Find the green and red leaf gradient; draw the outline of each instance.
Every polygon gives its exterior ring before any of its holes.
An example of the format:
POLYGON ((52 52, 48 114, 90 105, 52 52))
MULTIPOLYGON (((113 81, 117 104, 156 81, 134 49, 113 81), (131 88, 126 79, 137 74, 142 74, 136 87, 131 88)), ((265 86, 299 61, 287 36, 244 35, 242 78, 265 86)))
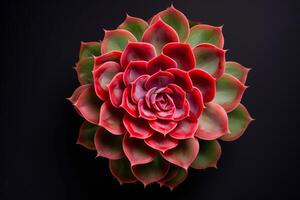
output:
POLYGON ((69 99, 78 113, 86 120, 81 126, 77 143, 91 150, 97 151, 97 157, 103 157, 109 159, 109 167, 112 174, 121 184, 137 182, 141 182, 144 186, 154 183, 167 187, 172 190, 185 180, 190 168, 198 169, 215 168, 221 155, 221 146, 217 140, 232 141, 240 137, 245 131, 252 119, 245 106, 240 103, 246 88, 245 84, 249 69, 236 62, 230 61, 226 63, 226 50, 224 50, 224 39, 221 26, 214 26, 198 23, 191 23, 182 12, 172 6, 154 15, 149 21, 127 15, 126 19, 114 30, 105 30, 104 38, 99 42, 82 42, 80 47, 79 60, 75 67, 80 85, 69 99))

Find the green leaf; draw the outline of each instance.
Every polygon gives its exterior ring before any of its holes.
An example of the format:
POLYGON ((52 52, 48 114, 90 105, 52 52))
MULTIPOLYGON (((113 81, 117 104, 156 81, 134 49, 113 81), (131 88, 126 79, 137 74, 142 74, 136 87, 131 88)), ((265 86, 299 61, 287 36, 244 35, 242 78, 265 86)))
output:
POLYGON ((148 27, 148 23, 143 20, 139 18, 134 17, 127 15, 125 21, 117 28, 122 29, 123 29, 127 30, 133 34, 136 38, 139 42, 140 41, 144 32, 147 28, 148 27))
POLYGON ((167 10, 162 11, 153 17, 150 24, 152 24, 157 21, 158 21, 160 17, 162 20, 174 29, 177 33, 179 37, 181 42, 184 42, 187 38, 190 32, 189 23, 185 15, 181 12, 172 6, 166 9, 167 10))
POLYGON ((161 180, 160 179, 159 183, 161 187, 164 186, 168 187, 171 191, 185 180, 187 176, 188 172, 184 169, 175 165, 171 165, 167 175, 161 180))
POLYGON ((216 168, 217 163, 221 155, 221 147, 217 140, 208 141, 204 140, 199 140, 200 146, 200 150, 196 158, 192 164, 191 167, 195 168, 196 169, 205 169, 211 167, 212 167, 216 168))
POLYGON ((122 29, 118 29, 110 31, 105 31, 105 35, 103 40, 101 44, 101 53, 103 54, 112 51, 123 51, 129 42, 137 42, 137 40, 133 34, 126 30, 122 29))
POLYGON ((228 113, 229 127, 230 132, 221 137, 222 140, 227 141, 232 141, 237 139, 244 133, 251 121, 253 121, 253 119, 250 115, 246 108, 241 104, 232 111, 228 113))
POLYGON ((100 42, 81 42, 81 44, 79 56, 80 60, 82 58, 95 56, 99 56, 101 54, 100 49, 100 42))
POLYGON ((92 124, 86 121, 84 122, 83 122, 80 128, 79 132, 79 136, 77 142, 77 144, 79 144, 91 150, 95 150, 96 149, 94 143, 94 138, 96 131, 98 128, 98 126, 92 124))
POLYGON ((216 103, 220 105, 228 112, 229 112, 236 108, 239 104, 241 100, 243 94, 246 88, 239 80, 232 76, 228 74, 223 74, 223 75, 216 83, 216 95, 214 101, 216 103))
POLYGON ((94 65, 94 61, 93 57, 85 57, 81 59, 80 60, 76 65, 76 67, 75 69, 77 73, 78 79, 81 85, 87 84, 89 83, 93 83, 93 76, 92 72, 94 65))
POLYGON ((225 73, 229 74, 235 77, 240 80, 243 84, 245 84, 247 77, 248 73, 250 70, 250 69, 245 67, 238 63, 237 62, 229 61, 230 62, 226 62, 225 73))
POLYGON ((109 159, 113 159, 113 160, 122 158, 124 155, 122 145, 123 136, 118 135, 114 135, 106 130, 105 128, 101 127, 99 127, 95 134, 94 141, 97 152, 97 157, 104 157, 109 159))
POLYGON ((227 133, 228 131, 228 119, 227 114, 223 107, 220 105, 212 102, 208 102, 210 103, 205 104, 205 107, 201 115, 198 120, 198 124, 199 124, 198 128, 195 134, 198 138, 205 140, 213 140, 221 137, 227 133))
POLYGON ((217 79, 221 77, 224 72, 225 64, 225 51, 211 44, 200 44, 193 48, 193 52, 195 57, 196 63, 196 68, 199 68, 207 72, 217 79))
POLYGON ((187 170, 196 157, 198 153, 199 149, 199 144, 197 139, 195 138, 189 138, 191 139, 180 140, 178 145, 174 148, 169 150, 162 154, 163 158, 172 163, 187 170))
POLYGON ((149 163, 145 164, 137 165, 133 166, 132 169, 133 173, 137 179, 143 183, 145 187, 149 184, 160 180, 167 174, 169 167, 169 163, 163 159, 159 154, 154 160, 149 163))
POLYGON ((205 43, 209 43, 214 45, 220 48, 223 48, 224 44, 224 40, 222 32, 222 27, 216 27, 208 25, 203 24, 199 24, 192 27, 188 38, 186 43, 190 43, 193 48, 199 44, 205 43))
POLYGON ((125 183, 131 183, 136 182, 136 179, 131 170, 131 167, 129 162, 126 157, 121 158, 123 159, 115 160, 109 160, 109 167, 112 174, 118 180, 121 185, 125 183))

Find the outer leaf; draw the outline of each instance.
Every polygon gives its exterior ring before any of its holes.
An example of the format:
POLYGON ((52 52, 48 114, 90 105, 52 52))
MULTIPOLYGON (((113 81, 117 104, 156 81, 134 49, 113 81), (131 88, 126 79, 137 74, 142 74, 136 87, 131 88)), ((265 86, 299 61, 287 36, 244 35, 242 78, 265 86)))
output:
POLYGON ((201 24, 201 22, 193 20, 189 20, 189 27, 191 28, 196 25, 201 24))
POLYGON ((194 161, 191 166, 192 167, 196 169, 205 169, 211 167, 217 168, 217 163, 221 155, 221 147, 217 140, 208 141, 202 140, 199 141, 201 149, 198 154, 196 159, 194 161))
POLYGON ((250 68, 247 68, 236 62, 231 61, 227 61, 229 62, 226 62, 225 73, 229 74, 240 80, 243 84, 245 84, 247 77, 248 73, 250 70, 250 68))
POLYGON ((223 48, 224 44, 224 38, 222 32, 222 26, 220 27, 216 27, 208 25, 203 24, 199 24, 192 27, 188 38, 187 41, 187 43, 191 44, 192 47, 196 46, 199 44, 205 43, 209 43, 214 45, 220 48, 223 48))
POLYGON ((129 40, 131 42, 136 42, 137 40, 133 34, 126 30, 122 29, 115 29, 117 30, 106 31, 105 29, 105 35, 103 40, 101 44, 101 53, 103 54, 112 51, 123 51, 127 45, 129 40))
POLYGON ((138 181, 132 173, 130 164, 126 157, 123 158, 118 160, 109 160, 109 167, 112 174, 118 180, 121 185, 125 183, 132 183, 138 181))
POLYGON ((99 120, 99 114, 100 108, 102 103, 96 95, 94 91, 94 89, 90 84, 90 86, 84 89, 81 93, 74 105, 77 110, 85 119, 91 123, 96 124, 98 124, 99 120))
POLYGON ((152 24, 159 20, 160 17, 165 23, 166 23, 172 27, 177 33, 179 37, 181 42, 184 42, 187 38, 190 32, 189 23, 185 15, 178 10, 171 6, 171 7, 159 13, 152 18, 151 23, 152 24))
POLYGON ((180 140, 178 145, 174 148, 165 152, 165 153, 161 155, 168 161, 174 164, 187 170, 188 168, 195 159, 198 153, 199 149, 199 145, 198 140, 194 138, 189 138, 191 139, 181 140, 180 140))
POLYGON ((79 132, 79 136, 77 142, 77 144, 79 144, 91 150, 95 150, 94 140, 94 136, 96 131, 98 127, 86 121, 84 121, 81 126, 79 132))
POLYGON ((76 62, 76 67, 75 69, 77 73, 78 79, 81 85, 87 84, 89 83, 93 83, 93 77, 92 72, 94 64, 94 59, 92 57, 88 57, 86 58, 82 58, 77 64, 76 62))
POLYGON ((71 97, 67 98, 67 100, 68 100, 73 104, 75 104, 77 102, 79 97, 82 93, 82 92, 86 90, 87 88, 92 87, 91 84, 87 84, 85 85, 79 86, 73 93, 71 97))
POLYGON ((122 147, 122 142, 123 136, 120 136, 114 135, 106 131, 103 127, 99 127, 95 135, 94 141, 97 152, 97 157, 103 157, 114 160, 122 158, 124 155, 122 147))
POLYGON ((224 72, 225 64, 225 51, 214 46, 210 44, 201 44, 196 46, 193 50, 196 61, 196 68, 199 68, 207 72, 217 79, 221 77, 224 72))
POLYGON ((136 38, 139 42, 140 41, 144 32, 147 28, 148 27, 148 23, 142 19, 130 16, 127 14, 126 18, 122 24, 117 28, 121 29, 125 29, 132 33, 136 38))
POLYGON ((245 107, 241 104, 232 111, 228 113, 229 127, 230 132, 221 137, 222 140, 227 141, 232 141, 238 139, 244 132, 250 123, 253 119, 250 115, 245 107))
POLYGON ((219 104, 228 112, 229 112, 236 108, 239 104, 244 92, 246 88, 239 80, 232 76, 228 74, 224 74, 217 82, 216 89, 216 96, 214 100, 215 103, 219 104))
POLYGON ((213 140, 218 138, 222 136, 226 133, 228 132, 228 120, 227 115, 224 109, 219 105, 211 102, 212 103, 207 103, 205 108, 202 113, 199 119, 199 125, 197 130, 195 134, 198 138, 206 140, 213 140))
POLYGON ((134 174, 136 178, 144 184, 144 186, 145 188, 148 184, 156 182, 163 178, 167 173, 169 169, 169 163, 164 160, 159 154, 154 160, 149 163, 140 165, 136 165, 132 167, 133 174, 134 174))
POLYGON ((125 134, 123 141, 123 150, 126 156, 129 160, 132 166, 140 164, 146 164, 154 160, 156 156, 157 153, 152 149, 145 144, 143 140, 129 137, 129 134, 125 134))
POLYGON ((79 54, 79 58, 81 59, 87 57, 99 56, 101 54, 100 49, 101 45, 100 42, 81 42, 81 45, 79 54))
POLYGON ((100 113, 99 125, 103 127, 107 130, 113 134, 117 135, 121 135, 125 133, 125 129, 122 122, 122 118, 124 114, 119 110, 121 109, 117 109, 111 105, 111 103, 107 101, 106 101, 102 104, 101 108, 100 113))
POLYGON ((175 165, 171 165, 167 175, 161 180, 160 179, 159 183, 161 187, 164 186, 168 187, 171 191, 185 180, 187 176, 188 172, 184 169, 175 165))
POLYGON ((168 43, 173 42, 178 42, 179 40, 178 36, 175 30, 160 19, 159 19, 150 26, 144 33, 142 39, 143 42, 147 42, 153 44, 158 54, 160 53, 163 46, 168 43))

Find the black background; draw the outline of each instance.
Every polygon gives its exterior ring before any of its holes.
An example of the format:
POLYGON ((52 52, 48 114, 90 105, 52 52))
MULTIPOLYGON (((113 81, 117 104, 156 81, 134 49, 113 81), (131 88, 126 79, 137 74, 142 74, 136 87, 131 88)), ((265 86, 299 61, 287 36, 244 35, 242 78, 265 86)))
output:
POLYGON ((172 1, 115 1, 111 0, 101 1, 61 1, 35 1, 1 1, 1 44, 0 85, 1 93, 0 107, 1 111, 0 166, 0 199, 111 199, 117 197, 124 199, 194 199, 211 200, 224 199, 293 199, 300 198, 297 188, 299 180, 299 138, 299 75, 300 71, 299 60, 299 7, 296 1, 263 0, 259 1, 228 0, 224 1, 207 0, 181 1, 173 1, 174 5, 192 19, 214 25, 224 25, 225 46, 228 50, 227 59, 238 61, 244 65, 252 68, 247 84, 251 86, 245 93, 243 101, 256 121, 250 125, 245 135, 238 140, 230 143, 222 142, 223 154, 218 164, 219 170, 211 169, 203 171, 191 170, 188 178, 176 191, 170 192, 165 188, 161 189, 156 185, 145 188, 140 184, 120 186, 117 181, 110 175, 106 159, 94 159, 95 154, 75 144, 79 126, 83 120, 77 115, 70 103, 65 100, 79 84, 75 72, 72 68, 78 57, 80 41, 100 40, 103 36, 102 28, 113 29, 125 19, 125 12, 146 19, 170 5, 172 1))

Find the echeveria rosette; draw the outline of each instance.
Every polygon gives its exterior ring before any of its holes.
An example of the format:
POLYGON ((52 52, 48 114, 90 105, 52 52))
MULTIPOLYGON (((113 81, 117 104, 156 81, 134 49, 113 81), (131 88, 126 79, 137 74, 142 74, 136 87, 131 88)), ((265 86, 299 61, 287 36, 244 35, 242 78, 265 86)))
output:
POLYGON ((80 129, 78 143, 89 149, 97 151, 97 156, 108 158, 111 172, 121 184, 139 181, 146 185, 155 182, 172 189, 184 181, 187 176, 189 168, 202 169, 216 166, 221 154, 221 147, 217 140, 231 141, 240 137, 252 120, 247 110, 240 102, 246 88, 245 83, 249 69, 235 62, 225 62, 224 40, 221 28, 203 24, 190 24, 186 16, 172 6, 154 16, 148 22, 132 16, 127 16, 124 22, 115 30, 105 31, 105 36, 101 42, 90 42, 81 44, 79 59, 76 69, 81 86, 77 88, 69 99, 73 104, 79 114, 86 119, 80 129))

